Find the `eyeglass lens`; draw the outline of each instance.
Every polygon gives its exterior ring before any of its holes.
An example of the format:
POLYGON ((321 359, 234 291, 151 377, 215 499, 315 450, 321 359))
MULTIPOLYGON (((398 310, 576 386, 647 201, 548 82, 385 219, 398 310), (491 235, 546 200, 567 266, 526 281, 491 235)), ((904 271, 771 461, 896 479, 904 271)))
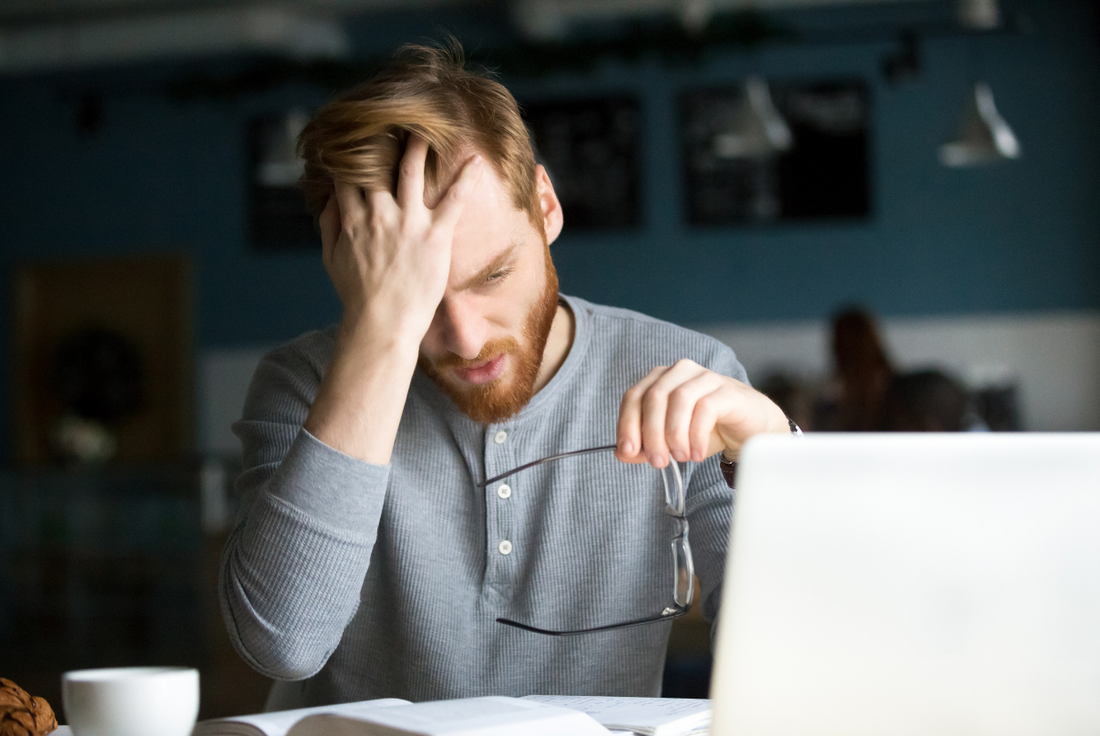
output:
POLYGON ((678 464, 673 461, 660 471, 667 505, 666 513, 678 517, 684 516, 685 510, 685 494, 681 475, 678 464))
POLYGON ((677 605, 685 608, 691 604, 693 595, 694 573, 690 547, 688 543, 687 535, 686 522, 684 522, 685 528, 681 534, 672 540, 671 546, 675 567, 674 598, 677 605))
POLYGON ((675 602, 678 606, 685 607, 689 606, 692 600, 694 571, 688 539, 688 524, 685 517, 685 496, 682 479, 677 463, 672 462, 660 471, 665 494, 666 506, 666 513, 678 520, 681 528, 680 533, 672 540, 671 547, 675 570, 674 589, 673 593, 675 602))

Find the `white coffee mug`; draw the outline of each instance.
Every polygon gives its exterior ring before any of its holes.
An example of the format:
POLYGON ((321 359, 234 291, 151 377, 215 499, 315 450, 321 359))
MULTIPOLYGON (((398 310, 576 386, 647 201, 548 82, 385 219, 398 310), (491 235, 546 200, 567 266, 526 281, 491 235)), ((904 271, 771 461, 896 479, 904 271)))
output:
POLYGON ((195 669, 167 667, 133 667, 82 670, 66 672, 62 678, 62 695, 65 717, 75 736, 189 736, 196 722, 199 703, 199 674, 195 669))

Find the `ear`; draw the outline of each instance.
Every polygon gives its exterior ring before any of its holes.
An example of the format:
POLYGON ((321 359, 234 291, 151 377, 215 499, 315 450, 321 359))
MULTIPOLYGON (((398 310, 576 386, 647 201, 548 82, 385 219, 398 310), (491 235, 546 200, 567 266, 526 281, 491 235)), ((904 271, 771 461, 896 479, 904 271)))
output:
POLYGON ((536 166, 536 184, 543 220, 543 224, 548 244, 554 242, 561 232, 563 225, 563 217, 562 208, 550 179, 544 167, 540 164, 536 166))

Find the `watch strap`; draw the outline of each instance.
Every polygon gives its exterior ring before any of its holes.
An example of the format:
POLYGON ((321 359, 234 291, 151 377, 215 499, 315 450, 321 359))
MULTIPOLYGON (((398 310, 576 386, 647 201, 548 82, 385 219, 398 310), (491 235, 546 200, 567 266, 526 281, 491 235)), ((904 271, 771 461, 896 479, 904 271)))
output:
MULTIPOLYGON (((727 460, 722 453, 719 453, 720 468, 724 479, 728 487, 732 489, 735 488, 737 465, 736 461, 727 460)), ((788 417, 788 422, 792 436, 803 436, 803 432, 793 420, 788 417)))

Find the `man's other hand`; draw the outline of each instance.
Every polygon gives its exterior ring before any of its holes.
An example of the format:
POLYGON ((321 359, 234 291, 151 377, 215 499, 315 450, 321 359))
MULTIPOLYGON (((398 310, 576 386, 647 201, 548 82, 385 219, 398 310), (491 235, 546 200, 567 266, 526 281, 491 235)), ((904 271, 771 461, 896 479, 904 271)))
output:
POLYGON ((665 467, 671 459, 679 462, 700 461, 721 451, 728 460, 736 460, 742 445, 750 436, 762 433, 790 433, 787 417, 778 406, 763 394, 735 379, 715 373, 685 358, 670 367, 658 366, 623 395, 617 429, 617 459, 630 463, 647 462, 658 468, 665 467))
POLYGON ((323 263, 344 307, 343 331, 355 332, 361 327, 370 330, 392 330, 394 334, 415 340, 417 346, 428 328, 445 291, 450 265, 453 233, 468 196, 482 173, 482 156, 473 155, 433 209, 424 204, 427 143, 421 137, 411 134, 399 168, 396 199, 389 191, 365 192, 359 187, 336 180, 333 193, 319 219, 323 246, 323 263))

